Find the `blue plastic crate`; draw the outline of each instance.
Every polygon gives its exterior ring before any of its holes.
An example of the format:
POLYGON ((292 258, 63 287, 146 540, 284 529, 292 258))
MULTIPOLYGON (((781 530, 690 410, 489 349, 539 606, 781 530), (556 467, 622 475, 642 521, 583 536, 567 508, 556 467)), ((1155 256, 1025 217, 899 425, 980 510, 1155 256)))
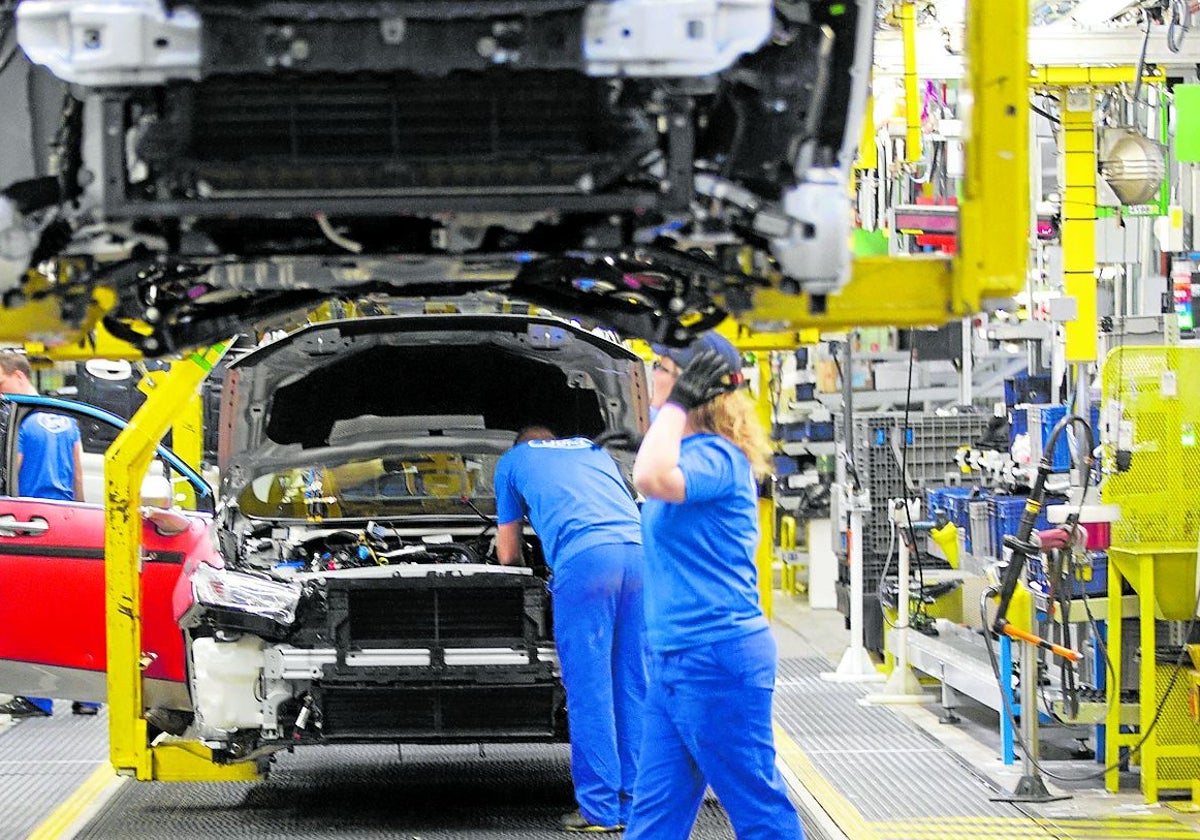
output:
POLYGON ((795 399, 798 401, 810 401, 815 399, 815 383, 800 383, 795 386, 795 399))
POLYGON ((1050 374, 1029 375, 1026 371, 1004 381, 1005 402, 1008 407, 1023 403, 1046 403, 1050 398, 1050 374))
POLYGON ((808 424, 806 420, 805 422, 776 424, 773 431, 773 437, 777 440, 786 442, 803 441, 807 439, 808 433, 808 424))
POLYGON ((810 440, 815 441, 834 441, 834 423, 831 421, 810 421, 809 426, 809 432, 810 440))
MULTIPOLYGON (((1016 535, 1026 502, 1026 497, 1018 496, 993 496, 990 501, 989 508, 993 528, 994 542, 998 555, 1002 553, 1004 535, 1016 535)), ((1044 530, 1052 527, 1047 518, 1046 508, 1044 504, 1039 513, 1035 526, 1035 530, 1044 530)))
MULTIPOLYGON (((1028 410, 1028 423, 1030 435, 1038 435, 1037 441, 1031 441, 1038 462, 1046 455, 1046 447, 1054 428, 1066 415, 1067 407, 1062 405, 1029 405, 1028 410)), ((1071 458, 1071 450, 1066 434, 1060 436, 1051 458, 1052 467, 1055 472, 1064 472, 1070 470, 1071 458)))
MULTIPOLYGON (((1059 405, 1049 406, 1028 406, 1028 425, 1030 429, 1036 427, 1040 429, 1040 441, 1033 447, 1041 452, 1037 460, 1044 456, 1046 445, 1055 426, 1067 415, 1068 407, 1059 405)), ((1058 439, 1051 461, 1054 472, 1066 472, 1070 470, 1072 461, 1072 452, 1075 445, 1074 441, 1079 431, 1078 427, 1072 424, 1058 439)), ((1089 422, 1092 428, 1094 442, 1099 443, 1099 405, 1092 405, 1089 412, 1089 422)))
POLYGON ((799 465, 796 459, 790 456, 784 455, 774 455, 774 473, 776 477, 785 477, 799 472, 799 465))
POLYGON ((1011 409, 1010 418, 1010 425, 1009 440, 1010 448, 1015 441, 1017 436, 1028 434, 1028 411, 1026 407, 1015 407, 1011 409))
POLYGON ((980 500, 970 495, 970 489, 965 489, 965 492, 950 494, 945 497, 946 507, 949 519, 961 530, 969 529, 969 502, 980 500))
POLYGON ((974 488, 959 486, 950 486, 948 487, 926 488, 926 516, 932 518, 937 510, 945 511, 949 519, 953 521, 954 513, 951 509, 951 498, 968 496, 974 488))

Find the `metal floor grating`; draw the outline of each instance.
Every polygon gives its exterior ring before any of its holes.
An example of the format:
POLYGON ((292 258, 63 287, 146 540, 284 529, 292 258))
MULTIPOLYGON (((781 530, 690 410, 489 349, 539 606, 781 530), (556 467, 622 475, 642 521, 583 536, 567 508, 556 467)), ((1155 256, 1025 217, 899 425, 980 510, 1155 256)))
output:
MULTIPOLYGON (((295 754, 281 754, 267 781, 256 783, 126 783, 77 836, 80 840, 177 840, 204 837, 292 840, 338 837, 440 840, 479 838, 526 840, 560 840, 564 836, 557 826, 560 816, 574 807, 568 771, 569 755, 566 745, 489 746, 482 757, 475 745, 450 747, 404 747, 399 759, 396 747, 336 746, 298 750, 295 754)), ((693 840, 730 840, 733 831, 718 803, 706 799, 692 836, 693 840)))
POLYGON ((885 822, 921 817, 1020 817, 1023 813, 1012 805, 988 801, 998 790, 942 744, 887 706, 860 706, 858 700, 872 690, 861 685, 823 681, 820 673, 834 670, 832 665, 821 657, 781 659, 775 704, 775 720, 808 757, 814 766, 869 822, 885 822))
POLYGON ((46 815, 69 797, 77 787, 108 759, 108 724, 105 709, 95 716, 78 716, 71 714, 69 701, 56 701, 54 716, 47 718, 31 718, 15 722, 4 730, 0 742, 0 832, 1 840, 19 840, 27 837, 45 819, 46 815))

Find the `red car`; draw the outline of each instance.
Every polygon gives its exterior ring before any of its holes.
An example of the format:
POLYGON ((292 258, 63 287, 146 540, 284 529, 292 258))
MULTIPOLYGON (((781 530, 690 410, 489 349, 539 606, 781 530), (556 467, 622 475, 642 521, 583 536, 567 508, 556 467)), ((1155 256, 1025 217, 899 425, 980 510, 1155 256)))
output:
MULTIPOLYGON (((0 627, 0 690, 11 693, 102 701, 106 692, 106 651, 104 581, 105 511, 101 504, 20 498, 16 471, 6 467, 14 462, 17 427, 33 411, 60 413, 83 423, 110 425, 118 429, 126 425, 119 417, 93 407, 48 396, 0 395, 0 429, 4 455, 0 462, 0 627)), ((191 571, 199 561, 221 565, 210 540, 211 515, 188 514, 183 532, 166 533, 147 518, 143 531, 143 644, 151 662, 144 671, 146 700, 151 706, 187 707, 184 643, 176 618, 190 600, 190 590, 180 572, 191 571)), ((156 469, 167 467, 177 476, 192 483, 211 511, 213 492, 199 475, 167 450, 160 448, 156 469)))

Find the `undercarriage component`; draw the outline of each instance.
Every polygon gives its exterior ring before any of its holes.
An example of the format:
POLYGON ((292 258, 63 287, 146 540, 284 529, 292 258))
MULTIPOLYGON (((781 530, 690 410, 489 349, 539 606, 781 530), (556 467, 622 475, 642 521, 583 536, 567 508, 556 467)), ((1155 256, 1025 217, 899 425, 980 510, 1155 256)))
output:
POLYGON ((296 69, 308 72, 342 72, 349 64, 371 70, 418 69, 435 74, 500 65, 586 70, 591 76, 701 76, 723 71, 741 55, 757 49, 771 33, 771 0, 691 0, 668 3, 655 0, 542 0, 517 4, 482 0, 461 3, 349 2, 329 4, 283 0, 253 3, 201 0, 192 7, 150 0, 81 6, 59 0, 26 0, 18 12, 20 42, 33 61, 48 66, 60 79, 85 86, 152 85, 222 73, 296 69))
POLYGON ((145 0, 80 4, 50 0, 21 0, 17 36, 31 58, 72 84, 73 126, 58 138, 60 202, 26 223, 9 225, 8 285, 20 284, 21 269, 45 268, 37 294, 60 301, 64 321, 84 322, 79 303, 111 290, 106 328, 148 356, 171 353, 241 331, 264 328, 329 296, 456 287, 455 260, 499 262, 488 289, 529 295, 529 300, 648 341, 684 342, 723 311, 747 309, 760 287, 822 295, 837 291, 848 279, 850 206, 846 185, 865 107, 875 3, 813 0, 566 0, 431 2, 278 0, 243 3, 207 0, 184 6, 145 0), (617 283, 610 279, 590 255, 623 263, 617 283), (627 278, 653 274, 663 277, 645 291, 627 278), (639 266, 643 245, 655 249, 649 265, 639 266))

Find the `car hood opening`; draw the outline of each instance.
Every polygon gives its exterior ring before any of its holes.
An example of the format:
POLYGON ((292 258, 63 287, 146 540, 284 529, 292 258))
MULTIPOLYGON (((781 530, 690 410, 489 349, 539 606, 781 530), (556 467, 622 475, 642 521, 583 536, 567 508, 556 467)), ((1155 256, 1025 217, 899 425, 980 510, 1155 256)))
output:
POLYGON ((641 360, 627 348, 555 318, 519 315, 454 315, 376 317, 314 324, 252 352, 231 364, 225 385, 219 456, 224 496, 235 496, 257 475, 283 467, 337 462, 369 454, 383 455, 395 447, 502 452, 510 446, 516 431, 531 425, 548 425, 556 434, 636 440, 646 423, 645 370, 641 360))

